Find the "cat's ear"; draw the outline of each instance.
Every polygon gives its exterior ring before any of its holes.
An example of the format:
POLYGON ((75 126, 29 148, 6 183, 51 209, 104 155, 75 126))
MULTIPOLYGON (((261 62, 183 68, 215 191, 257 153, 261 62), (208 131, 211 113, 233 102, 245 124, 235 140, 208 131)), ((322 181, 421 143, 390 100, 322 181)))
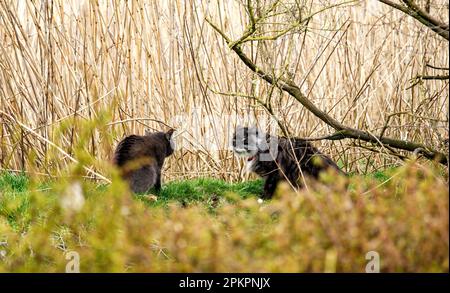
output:
POLYGON ((175 131, 176 130, 172 128, 165 133, 165 138, 169 141, 171 141, 172 136, 175 131))

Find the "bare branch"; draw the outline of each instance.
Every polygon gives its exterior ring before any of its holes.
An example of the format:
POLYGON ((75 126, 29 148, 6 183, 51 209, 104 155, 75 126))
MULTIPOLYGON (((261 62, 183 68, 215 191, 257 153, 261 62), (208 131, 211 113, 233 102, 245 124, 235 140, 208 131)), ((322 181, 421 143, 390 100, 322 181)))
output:
POLYGON ((448 75, 419 75, 415 77, 416 79, 429 80, 446 80, 450 79, 450 76, 448 75))
POLYGON ((450 68, 446 67, 440 67, 429 64, 426 64, 426 66, 433 69, 442 70, 446 70, 446 71, 450 70, 450 68))
POLYGON ((442 164, 447 165, 448 160, 446 155, 422 144, 410 141, 402 140, 386 137, 376 136, 366 131, 352 128, 344 125, 320 109, 305 96, 297 85, 293 82, 284 78, 275 79, 256 65, 241 49, 240 44, 236 43, 231 47, 230 44, 230 39, 217 26, 207 19, 206 20, 225 40, 230 47, 238 56, 242 60, 244 64, 261 78, 270 84, 275 86, 288 93, 293 97, 317 117, 333 128, 338 131, 339 135, 331 136, 335 139, 340 139, 349 138, 356 139, 376 144, 385 145, 395 148, 413 152, 417 149, 423 149, 423 155, 428 159, 437 161, 442 164))
POLYGON ((442 22, 436 19, 423 10, 419 7, 411 0, 401 0, 406 5, 403 5, 393 2, 390 0, 377 0, 404 13, 409 15, 417 20, 448 41, 450 37, 449 34, 449 25, 442 22))

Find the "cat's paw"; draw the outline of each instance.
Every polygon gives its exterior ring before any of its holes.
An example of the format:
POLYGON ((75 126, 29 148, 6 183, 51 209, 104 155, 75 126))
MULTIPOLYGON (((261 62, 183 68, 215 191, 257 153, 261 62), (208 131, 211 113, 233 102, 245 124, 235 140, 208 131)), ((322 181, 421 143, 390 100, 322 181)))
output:
POLYGON ((147 194, 143 196, 143 198, 151 202, 155 202, 159 199, 158 198, 156 195, 151 194, 147 194))

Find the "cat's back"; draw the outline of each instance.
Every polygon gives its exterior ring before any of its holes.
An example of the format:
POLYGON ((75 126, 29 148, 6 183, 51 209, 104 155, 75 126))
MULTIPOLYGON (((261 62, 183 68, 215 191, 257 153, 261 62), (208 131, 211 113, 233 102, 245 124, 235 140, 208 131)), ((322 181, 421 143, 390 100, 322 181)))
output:
POLYGON ((308 154, 312 154, 320 152, 312 145, 312 144, 305 140, 304 139, 292 137, 293 138, 282 137, 278 137, 279 141, 278 142, 280 147, 279 149, 282 153, 283 154, 291 156, 295 154, 295 156, 301 155, 299 159, 303 157, 308 154))
POLYGON ((114 157, 114 163, 119 166, 125 165, 128 161, 138 159, 142 157, 150 157, 154 159, 159 163, 165 156, 165 143, 163 137, 160 133, 151 134, 143 136, 135 135, 131 135, 124 138, 118 145, 115 152, 114 157))
POLYGON ((300 138, 286 138, 284 137, 280 139, 282 163, 286 165, 286 168, 294 170, 298 168, 298 162, 302 169, 317 178, 320 172, 329 168, 335 169, 339 173, 344 173, 331 158, 321 152, 308 141, 300 138))
POLYGON ((117 146, 114 155, 114 163, 119 166, 123 166, 129 161, 143 155, 145 147, 146 141, 144 136, 134 135, 130 135, 121 140, 117 146))

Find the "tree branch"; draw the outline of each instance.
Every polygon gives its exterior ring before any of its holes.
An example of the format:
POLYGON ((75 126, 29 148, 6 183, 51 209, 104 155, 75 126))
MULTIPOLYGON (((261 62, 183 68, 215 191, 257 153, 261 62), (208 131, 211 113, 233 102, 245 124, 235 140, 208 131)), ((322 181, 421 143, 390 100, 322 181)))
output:
MULTIPOLYGON (((446 155, 422 144, 414 142, 386 137, 380 137, 361 130, 348 127, 344 125, 320 109, 315 105, 303 94, 298 86, 292 82, 282 77, 276 80, 260 68, 243 52, 239 43, 234 42, 231 48, 246 66, 260 77, 270 84, 277 87, 291 95, 293 97, 317 117, 336 130, 340 135, 330 135, 334 139, 340 139, 349 138, 356 139, 376 144, 386 145, 395 148, 412 152, 413 152, 420 148, 424 157, 431 160, 435 160, 442 164, 447 165, 448 160, 446 155)), ((208 19, 205 19, 224 39, 229 47, 230 45, 230 38, 208 19)))
POLYGON ((442 70, 446 70, 446 71, 450 70, 450 68, 446 67, 440 67, 429 64, 426 64, 426 66, 433 69, 442 70))
POLYGON ((418 75, 414 78, 416 79, 427 80, 446 80, 450 79, 450 76, 448 75, 418 75))
POLYGON ((418 6, 411 0, 401 0, 406 5, 403 5, 393 2, 390 0, 377 0, 404 13, 409 15, 423 24, 448 41, 449 41, 449 25, 442 22, 436 19, 423 10, 418 6))

